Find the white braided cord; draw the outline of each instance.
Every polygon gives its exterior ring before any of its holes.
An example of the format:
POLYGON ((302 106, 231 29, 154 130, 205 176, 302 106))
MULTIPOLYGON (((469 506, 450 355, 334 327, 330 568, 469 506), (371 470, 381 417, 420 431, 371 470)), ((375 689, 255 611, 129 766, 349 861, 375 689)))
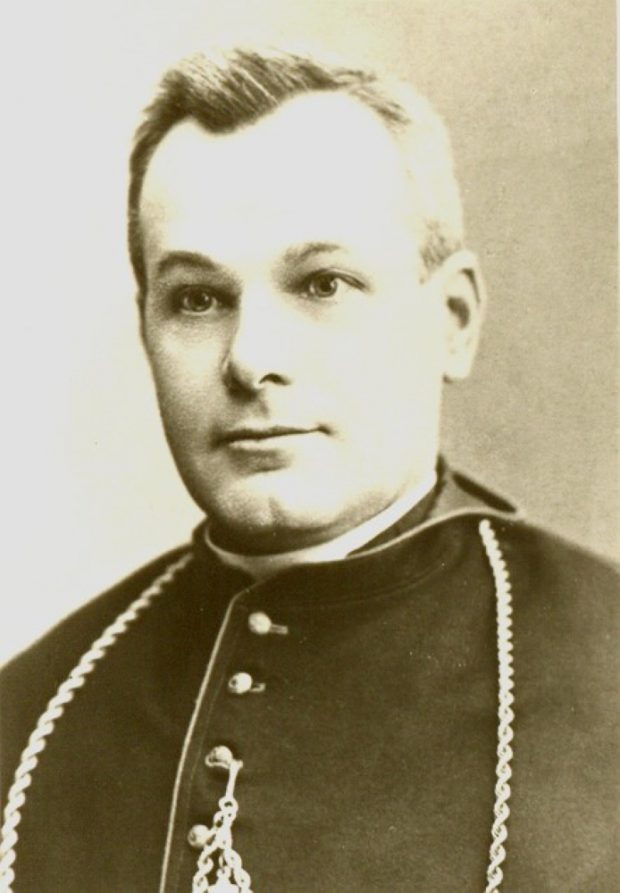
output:
MULTIPOLYGON (((85 653, 55 694, 40 717, 23 753, 7 800, 0 840, 0 893, 13 893, 15 850, 18 840, 17 828, 21 820, 21 811, 26 800, 26 792, 32 782, 32 774, 39 761, 39 755, 44 749, 57 721, 91 672, 113 644, 191 560, 192 555, 189 551, 167 567, 165 571, 108 626, 85 653)), ((478 529, 494 579, 496 594, 498 674, 498 735, 494 815, 485 893, 499 893, 503 879, 502 863, 506 860, 507 821, 511 811, 509 807, 513 730, 514 680, 512 630, 512 603, 511 586, 507 567, 495 533, 488 519, 483 519, 478 529)), ((250 878, 242 868, 240 859, 231 847, 233 859, 220 864, 221 869, 227 864, 232 869, 240 890, 249 890, 250 878)), ((214 866, 209 857, 211 847, 205 847, 205 864, 198 863, 198 871, 194 879, 194 889, 205 889, 206 875, 214 866)))
POLYGON ((502 863, 506 860, 507 821, 510 814, 509 801, 511 790, 509 782, 512 775, 511 763, 513 752, 511 745, 514 736, 512 725, 514 714, 512 707, 514 700, 514 682, 512 628, 512 603, 511 586, 507 566, 495 533, 487 518, 479 524, 479 531, 494 579, 496 592, 498 673, 498 735, 494 815, 485 893, 495 893, 500 890, 503 879, 502 863))
POLYGON ((57 691, 39 718, 23 752, 8 795, 0 841, 0 893, 11 893, 15 875, 13 867, 16 857, 15 851, 18 840, 17 828, 21 820, 21 811, 26 800, 26 792, 32 782, 32 774, 39 761, 39 755, 44 749, 57 721, 63 714, 66 706, 74 699, 77 690, 82 687, 87 677, 110 648, 127 629, 151 604, 181 570, 187 566, 192 557, 192 552, 187 552, 167 567, 164 572, 109 625, 84 654, 57 691))

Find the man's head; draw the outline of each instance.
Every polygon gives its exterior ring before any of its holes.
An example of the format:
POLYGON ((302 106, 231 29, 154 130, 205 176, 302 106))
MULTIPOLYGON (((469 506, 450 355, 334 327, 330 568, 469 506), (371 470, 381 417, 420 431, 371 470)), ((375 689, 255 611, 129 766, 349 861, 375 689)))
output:
POLYGON ((258 550, 293 548, 333 537, 381 510, 425 475, 436 459, 443 378, 465 377, 473 356, 480 314, 475 264, 462 247, 461 209, 445 129, 426 101, 401 86, 390 91, 371 73, 324 66, 303 57, 239 52, 218 63, 196 56, 167 75, 139 133, 133 154, 130 194, 130 249, 139 288, 144 338, 154 375, 165 430, 180 473, 198 504, 208 513, 220 537, 239 547, 258 550))
POLYGON ((417 235, 423 269, 429 273, 463 245, 463 222, 459 189, 454 173, 449 139, 442 121, 426 100, 405 83, 383 80, 372 71, 329 64, 291 53, 237 50, 221 57, 196 54, 182 61, 162 78, 157 95, 147 109, 136 135, 130 166, 128 230, 130 254, 140 293, 146 288, 139 207, 144 174, 153 152, 165 134, 181 120, 196 119, 210 134, 230 133, 254 123, 294 97, 315 92, 336 93, 354 98, 373 109, 402 147, 412 186, 416 189, 416 222, 420 229, 417 235))

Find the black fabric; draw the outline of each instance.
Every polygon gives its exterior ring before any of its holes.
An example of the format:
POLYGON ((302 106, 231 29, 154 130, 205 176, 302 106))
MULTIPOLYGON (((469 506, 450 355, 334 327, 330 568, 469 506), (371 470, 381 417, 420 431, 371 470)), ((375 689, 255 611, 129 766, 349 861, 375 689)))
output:
MULTIPOLYGON (((455 514, 396 535, 390 542, 339 562, 294 568, 258 585, 218 565, 196 532, 192 563, 101 661, 59 720, 35 770, 19 828, 15 892, 157 891, 169 822, 172 829, 164 890, 189 891, 197 855, 185 839, 193 823, 209 824, 225 786, 225 776, 205 766, 203 757, 216 744, 227 744, 244 762, 236 790, 240 808, 233 841, 252 877, 254 893, 323 893, 327 891, 481 891, 485 885, 495 778, 497 674, 494 585, 478 532, 483 492, 449 482, 440 498, 455 514), (257 609, 290 628, 287 637, 251 634, 246 618, 257 609), (265 692, 238 697, 229 693, 226 680, 240 669, 266 684, 265 692)), ((615 573, 604 563, 550 535, 489 510, 510 570, 515 602, 516 715, 511 810, 504 891, 609 891, 618 877, 613 845, 617 801, 616 652, 611 640, 617 625, 615 573)), ((78 612, 5 669, 3 676, 3 785, 6 789, 37 716, 80 655, 104 628, 177 554, 167 555, 78 612)))

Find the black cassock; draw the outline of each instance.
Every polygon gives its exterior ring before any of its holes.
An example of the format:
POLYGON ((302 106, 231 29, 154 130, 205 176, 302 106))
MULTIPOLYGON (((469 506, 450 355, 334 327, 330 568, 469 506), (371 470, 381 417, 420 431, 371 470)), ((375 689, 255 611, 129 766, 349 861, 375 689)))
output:
POLYGON ((345 560, 295 567, 259 584, 221 565, 205 545, 201 527, 188 548, 165 555, 70 617, 6 668, 3 675, 3 789, 10 787, 20 754, 47 703, 93 641, 171 563, 187 553, 187 563, 107 648, 56 720, 25 791, 13 864, 15 893, 114 893, 191 891, 199 856, 228 785, 236 806, 228 844, 249 875, 253 893, 331 893, 369 891, 482 891, 485 887, 495 798, 498 722, 496 586, 478 528, 484 518, 490 521, 508 568, 514 605, 514 751, 503 891, 612 891, 620 877, 612 854, 617 811, 617 577, 603 561, 519 519, 508 504, 459 475, 446 474, 443 490, 426 521, 414 516, 381 541, 345 560))

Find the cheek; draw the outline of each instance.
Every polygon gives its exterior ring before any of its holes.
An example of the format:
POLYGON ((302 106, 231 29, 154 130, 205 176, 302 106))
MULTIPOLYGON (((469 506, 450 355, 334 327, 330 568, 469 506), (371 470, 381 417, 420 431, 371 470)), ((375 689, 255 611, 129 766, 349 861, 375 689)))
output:
POLYGON ((429 349, 424 340, 395 335, 389 344, 376 351, 374 357, 362 369, 354 416, 349 416, 348 436, 351 450, 359 457, 359 464, 370 478, 400 479, 420 470, 437 452, 442 386, 442 377, 438 349, 429 349))
MULTIPOLYGON (((423 314, 411 308, 397 306, 393 314, 380 314, 369 316, 363 326, 349 332, 333 352, 332 381, 327 383, 342 406, 348 405, 355 410, 353 414, 371 430, 373 422, 379 424, 400 419, 405 414, 411 417, 422 416, 435 411, 441 390, 443 363, 441 317, 430 309, 423 314)), ((317 365, 323 375, 328 374, 329 366, 328 362, 317 365)))
POLYGON ((217 359, 209 349, 186 345, 180 346, 172 342, 160 341, 147 347, 148 354, 161 413, 165 424, 170 433, 174 433, 173 429, 190 430, 198 425, 208 412, 215 395, 217 375, 217 359))

